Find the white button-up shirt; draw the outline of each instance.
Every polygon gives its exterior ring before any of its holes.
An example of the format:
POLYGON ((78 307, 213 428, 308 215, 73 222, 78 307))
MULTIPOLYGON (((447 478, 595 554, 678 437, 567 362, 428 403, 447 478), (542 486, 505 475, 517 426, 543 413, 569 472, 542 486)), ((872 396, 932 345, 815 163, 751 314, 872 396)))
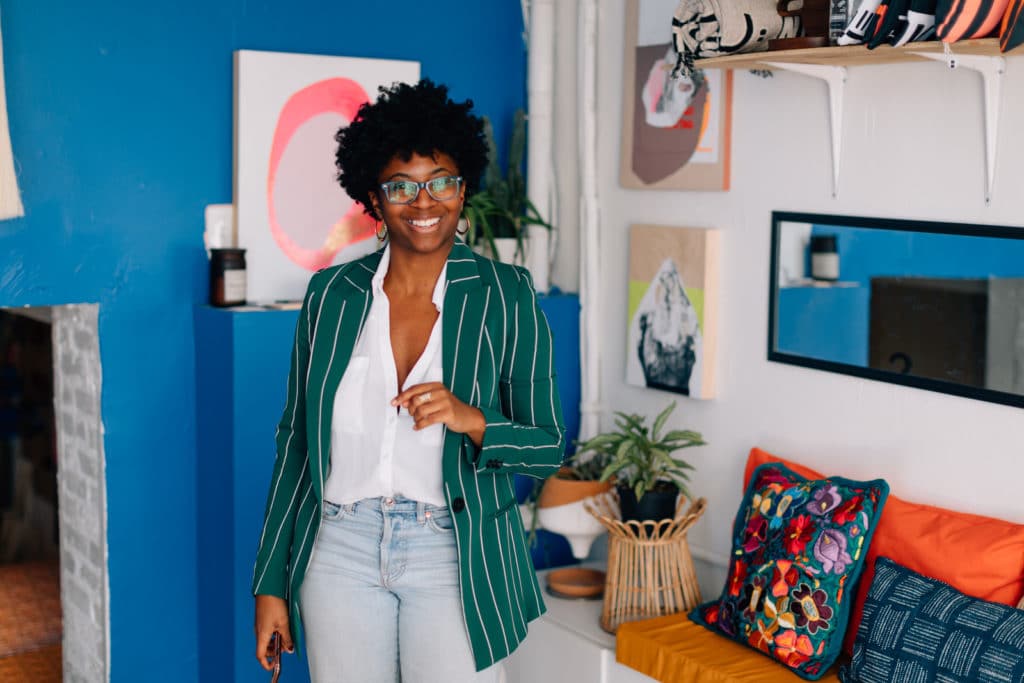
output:
MULTIPOLYGON (((387 246, 372 281, 373 300, 365 323, 335 396, 331 432, 331 470, 325 485, 324 499, 339 504, 348 504, 365 498, 399 496, 436 505, 444 505, 441 462, 444 426, 437 423, 419 431, 413 431, 414 421, 405 408, 399 412, 389 403, 399 392, 390 329, 390 304, 382 285, 390 263, 390 250, 387 246)), ((442 381, 442 362, 441 315, 447 282, 445 265, 435 285, 432 300, 439 313, 423 352, 408 374, 402 390, 422 383, 442 381)))

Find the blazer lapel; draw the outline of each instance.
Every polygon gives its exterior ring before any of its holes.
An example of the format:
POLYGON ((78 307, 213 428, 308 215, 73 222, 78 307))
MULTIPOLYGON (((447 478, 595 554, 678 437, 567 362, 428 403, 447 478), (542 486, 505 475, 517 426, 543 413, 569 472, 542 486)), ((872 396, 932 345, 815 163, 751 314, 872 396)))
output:
MULTIPOLYGON (((457 239, 448 257, 446 274, 447 282, 442 317, 442 343, 444 383, 457 398, 471 405, 477 405, 480 401, 476 379, 483 339, 484 325, 488 307, 492 304, 490 288, 483 286, 479 274, 476 259, 470 248, 457 239)), ((453 457, 458 457, 462 434, 446 432, 443 459, 447 462, 453 457)))
POLYGON ((322 500, 324 483, 329 469, 331 428, 335 395, 369 310, 372 299, 371 279, 380 259, 379 252, 370 257, 354 262, 351 266, 340 268, 326 286, 320 304, 312 348, 307 390, 307 409, 316 413, 307 415, 307 424, 313 427, 308 445, 312 484, 318 500, 322 500))

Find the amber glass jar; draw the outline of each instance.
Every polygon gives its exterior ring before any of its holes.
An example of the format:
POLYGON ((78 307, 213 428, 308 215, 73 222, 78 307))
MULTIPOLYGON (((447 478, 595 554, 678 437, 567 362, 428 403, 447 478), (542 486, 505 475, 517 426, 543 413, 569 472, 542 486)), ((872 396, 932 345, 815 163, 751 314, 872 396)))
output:
POLYGON ((210 302, 211 306, 224 307, 246 304, 246 272, 245 249, 237 248, 215 248, 210 250, 211 254, 210 265, 210 302))

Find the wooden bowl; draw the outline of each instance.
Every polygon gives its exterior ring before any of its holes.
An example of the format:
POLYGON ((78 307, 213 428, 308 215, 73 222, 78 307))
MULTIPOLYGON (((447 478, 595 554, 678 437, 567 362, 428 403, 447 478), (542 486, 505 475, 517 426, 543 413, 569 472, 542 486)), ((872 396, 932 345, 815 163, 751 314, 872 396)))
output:
POLYGON ((605 582, 605 572, 584 568, 572 567, 550 571, 547 576, 547 586, 550 592, 559 597, 576 598, 597 598, 603 593, 605 582))

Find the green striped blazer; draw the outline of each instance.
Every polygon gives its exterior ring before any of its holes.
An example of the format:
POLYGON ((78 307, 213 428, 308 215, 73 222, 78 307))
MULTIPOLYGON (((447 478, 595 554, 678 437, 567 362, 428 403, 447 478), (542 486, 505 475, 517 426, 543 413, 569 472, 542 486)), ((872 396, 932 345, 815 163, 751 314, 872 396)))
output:
MULTIPOLYGON (((527 623, 546 611, 528 551, 512 483, 515 472, 544 478, 557 471, 564 449, 564 428, 553 363, 551 335, 527 271, 481 257, 457 240, 447 259, 447 285, 442 316, 442 361, 445 384, 459 399, 482 410, 487 425, 480 449, 466 435, 445 432, 442 460, 444 494, 453 518, 459 557, 461 593, 466 626, 478 669, 482 669, 510 654, 527 634, 527 623)), ((253 576, 252 593, 274 595, 288 600, 293 635, 302 642, 299 590, 320 526, 324 482, 329 474, 331 422, 334 397, 373 299, 371 281, 382 251, 317 273, 311 279, 297 325, 285 407, 276 435, 276 456, 253 576)))

